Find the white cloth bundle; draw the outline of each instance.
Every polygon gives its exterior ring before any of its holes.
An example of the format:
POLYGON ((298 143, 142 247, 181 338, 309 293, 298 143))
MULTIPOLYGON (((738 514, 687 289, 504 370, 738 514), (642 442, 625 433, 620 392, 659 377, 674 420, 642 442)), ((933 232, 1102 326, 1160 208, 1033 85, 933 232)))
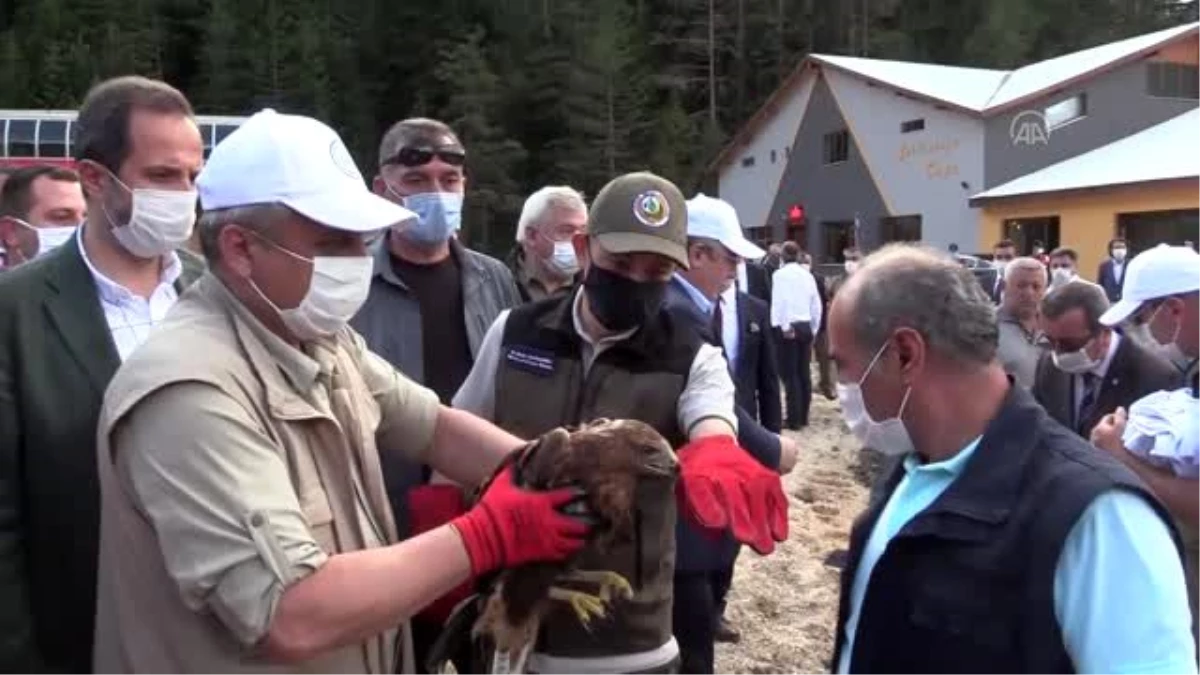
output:
POLYGON ((1193 397, 1187 388, 1171 391, 1159 391, 1141 398, 1130 407, 1123 437, 1124 447, 1153 465, 1172 470, 1176 476, 1194 479, 1200 477, 1200 400, 1193 397))

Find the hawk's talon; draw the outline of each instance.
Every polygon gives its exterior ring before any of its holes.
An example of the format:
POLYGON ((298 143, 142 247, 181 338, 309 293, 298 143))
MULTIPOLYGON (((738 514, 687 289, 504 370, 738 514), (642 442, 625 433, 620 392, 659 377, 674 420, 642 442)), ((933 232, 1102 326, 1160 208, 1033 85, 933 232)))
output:
POLYGON ((607 617, 606 602, 600 597, 580 591, 558 587, 550 587, 548 597, 552 599, 567 602, 575 613, 580 622, 585 628, 589 627, 593 617, 607 617))
POLYGON ((608 605, 615 596, 625 600, 631 599, 634 595, 632 587, 626 579, 618 573, 606 570, 570 570, 558 578, 589 584, 596 584, 599 588, 599 598, 608 605))

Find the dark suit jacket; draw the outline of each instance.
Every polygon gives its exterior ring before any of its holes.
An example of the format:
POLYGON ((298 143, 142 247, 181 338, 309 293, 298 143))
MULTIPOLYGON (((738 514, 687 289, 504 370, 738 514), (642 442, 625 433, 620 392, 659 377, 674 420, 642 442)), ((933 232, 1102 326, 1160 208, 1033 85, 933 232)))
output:
MULTIPOLYGON (((761 463, 768 468, 774 470, 779 467, 780 451, 779 438, 759 424, 754 413, 738 404, 735 409, 739 425, 738 440, 740 445, 749 452, 761 463)), ((668 285, 664 303, 664 311, 672 312, 680 322, 680 325, 689 326, 709 344, 718 344, 711 330, 710 317, 704 315, 676 280, 672 280, 668 285)))
POLYGON ((1117 279, 1114 268, 1114 262, 1112 258, 1107 258, 1100 264, 1097 275, 1098 283, 1104 290, 1110 302, 1115 302, 1120 300, 1122 295, 1122 286, 1124 279, 1124 275, 1128 269, 1129 259, 1125 261, 1122 271, 1122 276, 1120 280, 1117 279))
MULTIPOLYGON (((96 426, 104 390, 120 363, 92 278, 74 239, 38 259, 0 275, 0 670, 47 668, 62 672, 91 672, 99 525, 99 496, 95 442, 96 426)), ((176 289, 181 289, 203 272, 203 262, 193 254, 180 250, 183 272, 176 289)))
POLYGON ((746 267, 747 287, 745 291, 750 295, 766 302, 769 307, 771 301, 772 285, 771 275, 772 271, 762 264, 755 262, 747 262, 746 267))
POLYGON ((1096 402, 1078 425, 1074 424, 1075 385, 1077 378, 1054 367, 1050 352, 1044 353, 1038 362, 1032 394, 1055 420, 1086 438, 1103 416, 1112 412, 1119 406, 1128 409, 1131 404, 1144 396, 1157 391, 1178 388, 1182 382, 1182 374, 1169 361, 1147 350, 1129 338, 1122 338, 1097 395, 1096 402))
MULTIPOLYGON (((676 572, 709 572, 726 569, 737 556, 738 544, 727 534, 715 537, 686 522, 681 516, 676 527, 676 572)), ((758 423, 752 413, 741 405, 736 405, 735 410, 739 426, 738 444, 765 466, 773 470, 778 468, 781 450, 778 436, 770 432, 758 423)), ((716 344, 709 318, 700 310, 677 280, 672 280, 668 285, 663 310, 672 314, 682 327, 689 327, 710 344, 716 344)))
POLYGON ((737 405, 754 414, 763 427, 774 433, 779 433, 782 426, 780 383, 774 342, 771 338, 769 315, 769 306, 764 301, 739 291, 736 296, 739 337, 737 363, 734 373, 734 381, 737 392, 737 405))

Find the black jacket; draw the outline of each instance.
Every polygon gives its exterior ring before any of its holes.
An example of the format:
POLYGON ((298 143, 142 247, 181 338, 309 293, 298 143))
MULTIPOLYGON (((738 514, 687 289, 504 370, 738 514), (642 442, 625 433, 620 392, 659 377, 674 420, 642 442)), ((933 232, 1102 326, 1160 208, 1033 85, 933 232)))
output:
POLYGON ((1038 363, 1032 393, 1052 418, 1068 428, 1072 428, 1084 438, 1089 438, 1091 431, 1104 415, 1111 413, 1118 407, 1128 408, 1135 401, 1153 392, 1177 388, 1182 382, 1182 373, 1163 357, 1149 351, 1130 338, 1122 337, 1090 412, 1075 424, 1075 388, 1078 378, 1059 369, 1054 365, 1050 352, 1043 354, 1038 363))
POLYGON ((1128 270, 1129 260, 1124 261, 1121 278, 1117 279, 1114 267, 1114 261, 1111 257, 1104 260, 1100 265, 1098 269, 1098 283, 1104 290, 1110 302, 1116 302, 1120 300, 1122 296, 1122 286, 1125 274, 1128 270))
MULTIPOLYGON (((861 605, 849 672, 946 673, 979 672, 1014 673, 1072 672, 1074 668, 1063 641, 1054 607, 1054 579, 1060 552, 1074 524, 1097 496, 1115 487, 1131 491, 1150 503, 1171 531, 1169 515, 1132 472, 1049 418, 1023 388, 1011 385, 1007 398, 957 479, 933 503, 906 523, 889 543, 875 565, 861 605)), ((842 572, 841 595, 833 664, 836 669, 843 647, 852 586, 867 540, 888 499, 881 499, 856 521, 851 533, 848 561, 842 572)), ((898 464, 890 475, 884 493, 891 496, 906 471, 898 464)))
MULTIPOLYGON (((95 437, 104 391, 121 362, 111 335, 93 278, 73 237, 59 248, 0 275, 0 671, 31 671, 91 672, 99 532, 99 486, 95 437)), ((203 260, 181 249, 182 274, 175 285, 179 292, 203 273, 203 260)))
POLYGON ((782 407, 780 391, 780 382, 774 342, 771 338, 769 314, 769 307, 764 301, 740 292, 736 294, 739 338, 736 365, 733 373, 738 406, 755 415, 760 424, 770 432, 779 433, 782 426, 782 407))

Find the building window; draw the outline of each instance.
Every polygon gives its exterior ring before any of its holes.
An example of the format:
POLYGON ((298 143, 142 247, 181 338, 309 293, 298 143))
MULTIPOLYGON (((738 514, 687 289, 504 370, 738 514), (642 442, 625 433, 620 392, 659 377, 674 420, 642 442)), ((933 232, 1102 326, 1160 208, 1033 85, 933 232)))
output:
POLYGON ((777 155, 776 151, 771 149, 770 154, 770 160, 772 164, 776 163, 777 155))
POLYGON ((1044 109, 1045 122, 1049 129, 1054 129, 1087 115, 1087 100, 1086 93, 1081 93, 1051 105, 1044 109))
POLYGON ((841 130, 839 131, 825 134, 823 141, 823 163, 827 165, 848 161, 849 138, 849 134, 847 130, 841 130))
POLYGON ((741 166, 745 168, 746 167, 750 167, 754 166, 755 162, 754 156, 747 156, 741 159, 741 166))
POLYGON ((38 156, 58 158, 67 157, 67 120, 43 120, 39 123, 38 138, 38 156))
POLYGON ((1147 64, 1147 94, 1154 97, 1189 99, 1194 100, 1200 98, 1200 67, 1194 65, 1164 62, 1152 62, 1147 64))
POLYGON ((29 119, 15 119, 9 121, 7 140, 7 157, 36 157, 36 131, 37 121, 29 119))
POLYGON ((753 242, 762 246, 767 245, 770 239, 770 228, 767 226, 761 226, 757 227, 745 228, 745 236, 753 242))
POLYGON ((925 128, 925 120, 922 118, 906 121, 901 123, 901 133, 909 133, 922 130, 925 128))
POLYGON ((1012 240, 1020 256, 1025 256, 1031 255, 1034 245, 1039 243, 1047 254, 1059 246, 1059 216, 1044 216, 1040 217, 1013 219, 1006 219, 1003 224, 1003 233, 1002 238, 1012 240))
POLYGON ((1118 235, 1128 242, 1133 254, 1156 246, 1160 243, 1181 246, 1190 242, 1194 248, 1200 231, 1200 210, 1194 209, 1155 211, 1117 214, 1118 235))
POLYGON ((883 243, 896 242, 917 242, 921 240, 921 232, 922 216, 920 214, 880 218, 881 235, 883 243))
POLYGON ((854 233, 855 229, 853 220, 847 221, 825 221, 821 223, 821 230, 823 248, 822 253, 824 261, 843 262, 843 251, 856 245, 854 233))

